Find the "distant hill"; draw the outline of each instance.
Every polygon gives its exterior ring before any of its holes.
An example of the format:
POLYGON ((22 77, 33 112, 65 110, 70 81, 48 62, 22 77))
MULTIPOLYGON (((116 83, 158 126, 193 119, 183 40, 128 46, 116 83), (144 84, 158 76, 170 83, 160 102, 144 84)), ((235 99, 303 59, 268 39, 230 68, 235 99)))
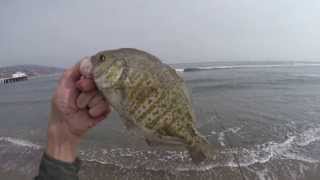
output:
POLYGON ((33 76, 46 75, 58 73, 62 72, 65 69, 55 67, 51 67, 38 65, 18 65, 14 66, 0 67, 0 78, 12 77, 11 76, 12 74, 19 71, 19 72, 23 72, 27 74, 29 76, 33 76))

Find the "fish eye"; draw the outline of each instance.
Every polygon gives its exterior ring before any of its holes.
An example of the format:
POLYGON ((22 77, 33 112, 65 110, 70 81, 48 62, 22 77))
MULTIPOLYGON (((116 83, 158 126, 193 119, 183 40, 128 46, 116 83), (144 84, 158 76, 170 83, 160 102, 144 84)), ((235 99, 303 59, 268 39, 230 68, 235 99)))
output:
POLYGON ((100 55, 99 58, 99 62, 104 62, 106 58, 104 55, 100 55))

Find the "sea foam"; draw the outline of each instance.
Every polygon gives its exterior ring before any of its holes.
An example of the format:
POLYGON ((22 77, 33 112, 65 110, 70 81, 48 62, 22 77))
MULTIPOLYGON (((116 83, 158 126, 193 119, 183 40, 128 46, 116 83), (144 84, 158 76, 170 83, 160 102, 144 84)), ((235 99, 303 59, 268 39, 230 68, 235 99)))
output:
POLYGON ((17 146, 27 147, 29 148, 36 149, 40 149, 41 147, 42 146, 33 143, 29 141, 21 139, 10 137, 0 137, 0 141, 3 141, 8 142, 17 146))

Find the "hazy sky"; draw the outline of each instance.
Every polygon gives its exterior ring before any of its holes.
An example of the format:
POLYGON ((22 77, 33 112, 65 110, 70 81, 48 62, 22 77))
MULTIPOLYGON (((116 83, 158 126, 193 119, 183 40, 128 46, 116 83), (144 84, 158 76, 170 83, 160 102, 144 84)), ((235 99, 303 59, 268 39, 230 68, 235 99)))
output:
POLYGON ((82 56, 91 55, 97 51, 111 48, 128 47, 140 48, 149 51, 167 62, 188 62, 230 60, 320 60, 320 0, 314 0, 179 0, 60 0, 0 0, 0 66, 31 63, 36 64, 61 66, 62 67, 73 64, 82 56))

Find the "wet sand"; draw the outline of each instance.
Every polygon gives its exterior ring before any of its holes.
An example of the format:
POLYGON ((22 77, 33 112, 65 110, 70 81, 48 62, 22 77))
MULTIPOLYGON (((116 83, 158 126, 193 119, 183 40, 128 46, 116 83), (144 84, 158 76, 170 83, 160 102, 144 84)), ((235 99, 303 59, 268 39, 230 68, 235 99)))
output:
POLYGON ((3 180, 31 180, 34 178, 32 177, 30 176, 32 175, 27 176, 29 175, 21 174, 19 173, 14 171, 10 171, 6 172, 0 171, 0 179, 3 180))

